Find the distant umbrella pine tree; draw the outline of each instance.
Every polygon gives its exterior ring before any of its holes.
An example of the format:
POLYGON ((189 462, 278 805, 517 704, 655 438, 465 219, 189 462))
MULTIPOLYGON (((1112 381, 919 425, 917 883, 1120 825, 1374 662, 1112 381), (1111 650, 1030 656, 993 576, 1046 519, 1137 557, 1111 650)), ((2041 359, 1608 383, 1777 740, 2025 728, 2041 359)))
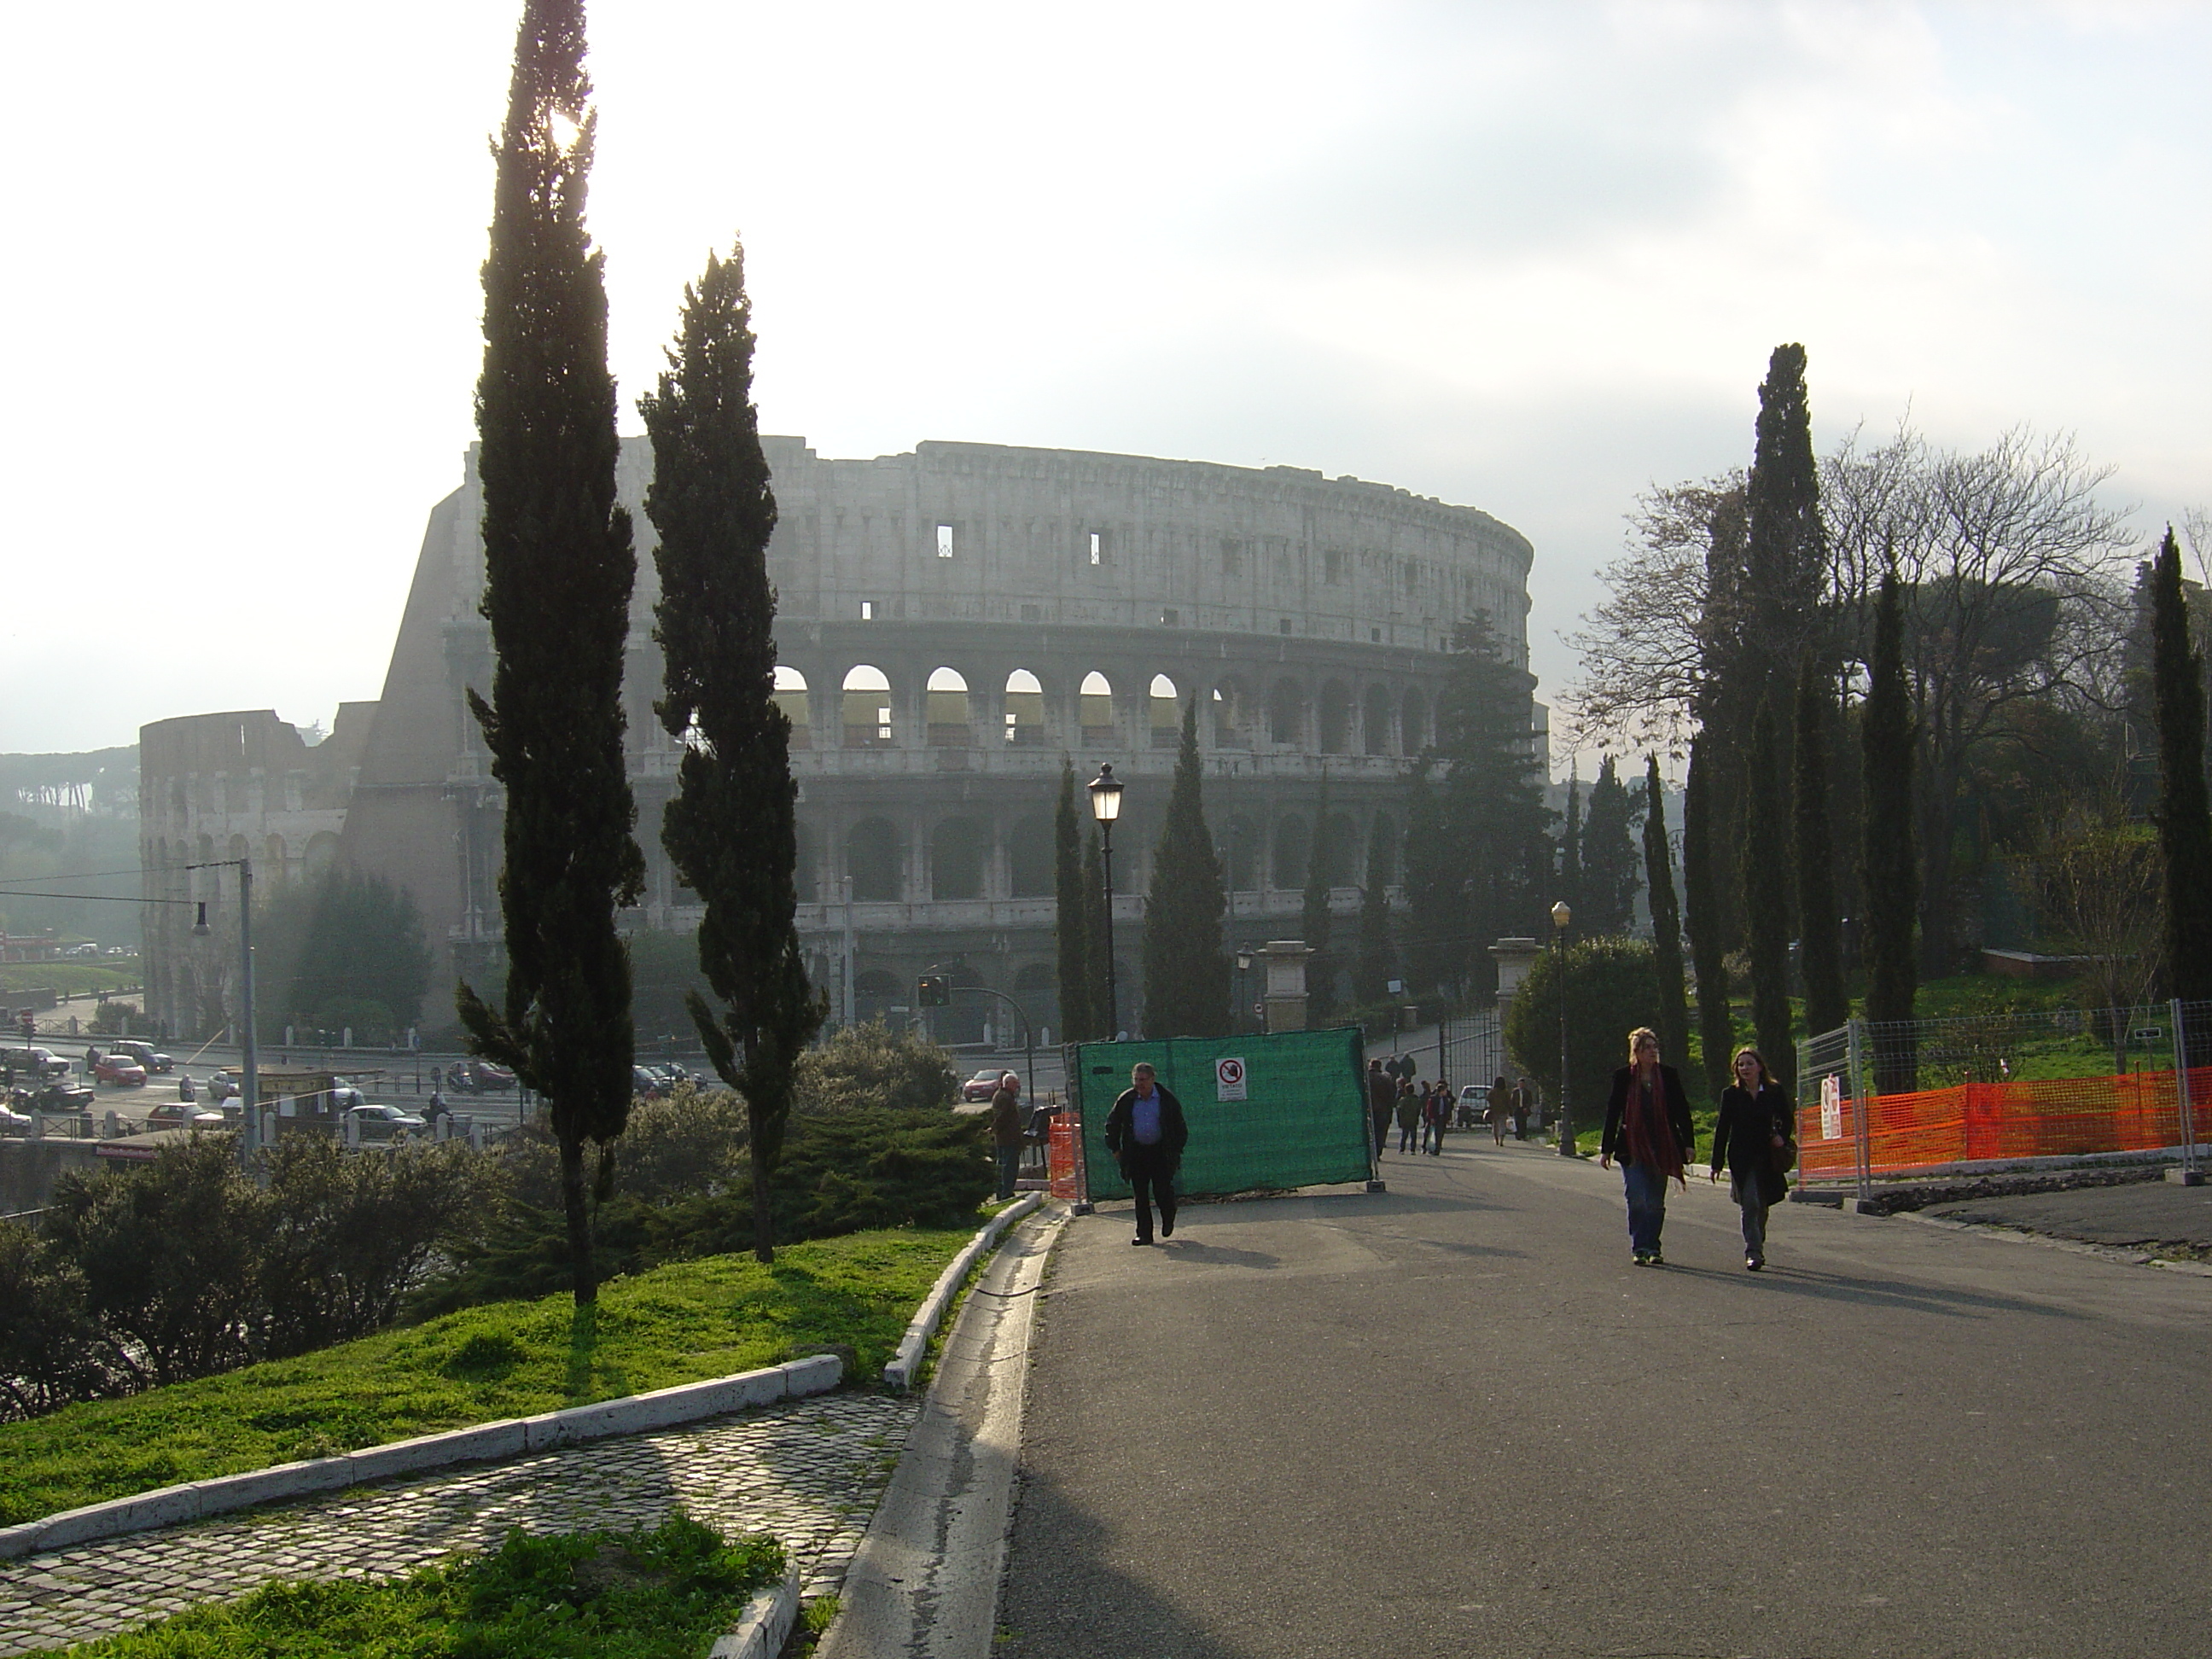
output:
POLYGON ((1146 1033, 1148 1037, 1223 1035, 1230 1029, 1230 962, 1220 944, 1227 900, 1220 866, 1203 811, 1201 763, 1197 738, 1197 699, 1194 694, 1185 704, 1179 751, 1164 825, 1155 851, 1146 903, 1144 942, 1146 1033))
POLYGON ((1684 975, 1680 921, 1665 817, 1662 784, 1656 754, 1647 757, 1643 840, 1645 879, 1653 927, 1657 1012, 1656 1025, 1668 1061, 1686 1070, 1688 1060, 1688 1013, 1684 975))
POLYGON ((678 788, 664 811, 661 839, 676 872, 705 906, 696 941, 700 966, 720 1007, 691 989, 685 1003, 713 1067, 746 1103, 755 1259, 772 1263, 775 1239, 769 1193, 793 1104, 794 1065, 826 1015, 824 999, 810 987, 795 928, 796 789, 788 763, 790 720, 774 699, 774 599, 765 555, 778 515, 751 396, 753 336, 740 247, 725 262, 711 255, 699 283, 687 286, 678 335, 656 390, 639 402, 655 460, 645 510, 654 525, 662 596, 653 612, 664 659, 664 693, 654 711, 681 748, 678 788))
POLYGON ((474 1051, 507 1065, 543 1098, 558 1147, 574 1297, 580 1307, 597 1298, 583 1146, 598 1145, 602 1188, 612 1179, 611 1143, 624 1130, 632 1098, 631 974, 615 913, 637 899, 644 878, 623 757, 621 687, 635 562, 629 516, 616 500, 616 391, 607 367, 603 257, 591 248, 583 216, 594 136, 580 0, 527 0, 518 36, 507 113, 497 151, 489 256, 483 267, 485 356, 477 396, 485 574, 483 602, 495 658, 490 698, 468 694, 504 797, 504 865, 500 881, 507 972, 503 1001, 496 1010, 465 983, 456 997, 474 1051))
POLYGON ((2164 865, 2165 943, 2171 995, 2185 1000, 2212 1000, 2212 804, 2209 804, 2203 763, 2206 733, 2203 659, 2192 639, 2177 540, 2169 525, 2152 568, 2153 678, 2159 743, 2159 804, 2157 818, 2164 865))
POLYGON ((1085 1042, 1098 1035, 1103 1016, 1097 1009, 1091 983, 1090 920, 1091 913, 1091 890, 1086 887, 1082 824, 1085 815, 1079 805, 1079 785, 1071 759, 1064 756, 1060 792, 1054 817, 1055 935, 1060 1012, 1063 1041, 1085 1042))

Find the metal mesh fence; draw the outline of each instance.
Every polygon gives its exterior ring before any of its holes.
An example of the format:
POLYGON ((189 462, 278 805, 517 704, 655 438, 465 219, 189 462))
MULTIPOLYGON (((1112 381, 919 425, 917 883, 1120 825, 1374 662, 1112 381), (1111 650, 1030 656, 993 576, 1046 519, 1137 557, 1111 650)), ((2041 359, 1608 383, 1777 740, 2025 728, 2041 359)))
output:
POLYGON ((1801 1170, 1808 1181, 1856 1181, 1916 1174, 1976 1171, 2027 1161, 2170 1152, 2191 1170, 2212 1133, 2212 1003, 2169 1003, 2134 1007, 2001 1013, 1954 1018, 1878 1024, 1857 1021, 1799 1044, 1801 1170))
POLYGON ((1358 1028, 1305 1032, 1082 1044, 1073 1053, 1071 1073, 1081 1113, 1089 1196, 1094 1200, 1129 1196, 1130 1188, 1103 1140, 1108 1114, 1139 1061, 1148 1061, 1182 1106, 1190 1134, 1176 1186, 1180 1194, 1199 1196, 1364 1180, 1372 1174, 1370 1131, 1358 1028))

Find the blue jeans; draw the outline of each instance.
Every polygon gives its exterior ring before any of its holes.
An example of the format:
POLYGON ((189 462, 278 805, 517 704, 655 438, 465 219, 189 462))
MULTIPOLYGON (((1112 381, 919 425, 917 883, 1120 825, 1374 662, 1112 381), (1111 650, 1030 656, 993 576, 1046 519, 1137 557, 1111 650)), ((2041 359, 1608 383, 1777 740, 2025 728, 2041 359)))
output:
POLYGON ((1660 1253, 1666 1202, 1666 1176, 1653 1168, 1625 1163, 1621 1165, 1632 1253, 1642 1255, 1660 1253))

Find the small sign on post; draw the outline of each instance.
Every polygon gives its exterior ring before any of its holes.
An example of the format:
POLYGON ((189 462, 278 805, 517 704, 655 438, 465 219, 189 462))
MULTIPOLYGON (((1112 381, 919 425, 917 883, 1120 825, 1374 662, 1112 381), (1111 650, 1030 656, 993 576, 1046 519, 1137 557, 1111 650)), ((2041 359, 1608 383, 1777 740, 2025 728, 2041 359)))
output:
POLYGON ((1215 1060, 1218 1103, 1242 1102, 1247 1099, 1245 1060, 1240 1057, 1222 1056, 1215 1060))
POLYGON ((1840 1076, 1831 1073, 1822 1078, 1820 1086, 1821 1137, 1825 1141, 1842 1139, 1840 1076))

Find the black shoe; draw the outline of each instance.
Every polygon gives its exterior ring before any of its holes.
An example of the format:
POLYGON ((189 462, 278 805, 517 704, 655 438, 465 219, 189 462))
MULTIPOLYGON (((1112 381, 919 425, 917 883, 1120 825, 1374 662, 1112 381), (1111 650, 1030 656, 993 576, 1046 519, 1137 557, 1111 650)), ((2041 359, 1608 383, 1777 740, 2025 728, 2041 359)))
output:
POLYGON ((1162 1237, 1171 1237, 1176 1227, 1172 1217, 1163 1216, 1159 1232, 1162 1237))
POLYGON ((1656 1250, 1650 1253, 1648 1261, 1648 1265, 1657 1267, 1665 1266, 1663 1255, 1656 1250))
POLYGON ((1745 1264, 1747 1271, 1755 1272, 1761 1271, 1765 1264, 1762 1257, 1747 1256, 1745 1264))
POLYGON ((1150 1237, 1136 1237, 1131 1240, 1132 1246, 1151 1246, 1153 1242, 1150 1237))
POLYGON ((1632 1254, 1632 1265, 1639 1267, 1650 1265, 1650 1258, 1648 1253, 1638 1251, 1632 1254))

